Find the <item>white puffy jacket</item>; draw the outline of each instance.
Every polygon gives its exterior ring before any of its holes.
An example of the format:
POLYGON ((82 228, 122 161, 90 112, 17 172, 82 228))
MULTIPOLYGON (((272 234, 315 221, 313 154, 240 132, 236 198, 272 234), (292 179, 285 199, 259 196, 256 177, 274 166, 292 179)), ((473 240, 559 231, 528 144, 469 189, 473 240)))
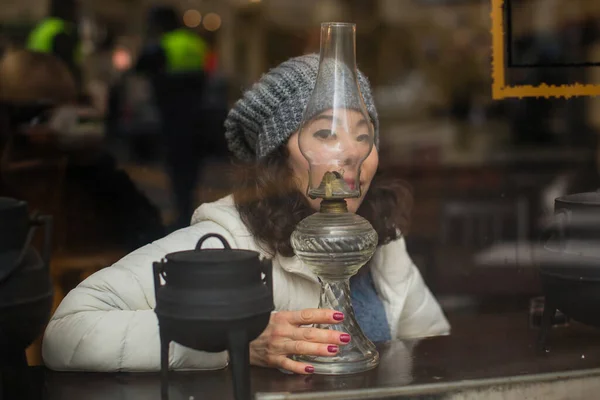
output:
MULTIPOLYGON (((196 210, 191 225, 129 254, 112 266, 99 271, 82 282, 65 297, 53 316, 46 330, 43 343, 43 358, 47 367, 58 370, 113 371, 156 371, 160 369, 160 344, 157 318, 153 310, 155 303, 152 264, 171 252, 193 249, 200 237, 207 233, 223 234, 232 247, 254 250, 266 255, 257 245, 240 218, 230 195, 216 202, 203 205, 196 210)), ((450 327, 438 304, 424 283, 419 272, 406 252, 404 240, 400 239, 377 249, 373 259, 372 272, 374 281, 385 308, 392 332, 392 337, 409 338, 448 334, 450 327)), ((318 306, 320 286, 316 277, 295 257, 274 256, 273 261, 274 304, 276 310, 296 310, 318 306)), ((227 353, 198 352, 172 342, 169 362, 171 368, 183 370, 224 368, 227 364, 227 353)), ((202 248, 219 248, 223 245, 216 238, 209 238, 202 248)))

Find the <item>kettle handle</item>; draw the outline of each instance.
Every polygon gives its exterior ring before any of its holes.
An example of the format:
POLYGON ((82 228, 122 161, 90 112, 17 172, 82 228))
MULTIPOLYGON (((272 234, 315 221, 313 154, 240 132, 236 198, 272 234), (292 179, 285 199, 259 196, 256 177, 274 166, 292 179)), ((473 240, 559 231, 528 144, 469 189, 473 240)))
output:
POLYGON ((53 221, 52 216, 46 215, 40 215, 35 210, 30 218, 30 227, 21 251, 15 265, 18 265, 22 262, 34 236, 37 227, 44 225, 44 239, 42 251, 42 259, 45 267, 48 269, 51 255, 52 245, 51 235, 53 226, 53 221))
POLYGON ((38 215, 33 219, 33 223, 38 226, 44 225, 44 238, 42 252, 42 258, 44 263, 48 268, 50 262, 52 250, 52 243, 53 221, 53 217, 49 215, 38 215))
POLYGON ((202 250, 202 246, 205 240, 210 239, 208 238, 214 237, 218 238, 222 243, 225 249, 230 250, 231 250, 231 247, 226 239, 221 235, 214 233, 210 233, 201 237, 197 243, 196 247, 195 248, 196 251, 200 251, 202 250))
POLYGON ((267 287, 269 289, 270 293, 273 293, 273 286, 272 265, 272 260, 265 258, 261 260, 262 269, 262 273, 266 276, 264 276, 263 282, 267 287))
POLYGON ((163 260, 159 262, 154 262, 153 265, 154 291, 155 289, 155 298, 157 298, 158 291, 160 287, 162 287, 160 280, 161 275, 165 280, 163 260))
POLYGON ((566 239, 564 230, 565 220, 568 221, 570 218, 571 214, 570 210, 562 208, 557 210, 546 227, 542 231, 540 239, 540 244, 545 245, 554 235, 558 236, 560 242, 560 246, 564 249, 566 239))

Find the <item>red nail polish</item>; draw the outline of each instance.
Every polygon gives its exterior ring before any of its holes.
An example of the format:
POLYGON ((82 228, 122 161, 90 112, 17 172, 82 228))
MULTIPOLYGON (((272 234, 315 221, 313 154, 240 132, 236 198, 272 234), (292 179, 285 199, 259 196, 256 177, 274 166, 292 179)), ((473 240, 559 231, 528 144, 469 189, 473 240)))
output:
POLYGON ((342 321, 344 318, 344 314, 339 312, 337 312, 333 314, 333 319, 337 321, 342 321))
POLYGON ((344 343, 349 343, 351 339, 351 336, 348 334, 341 334, 340 337, 340 341, 344 343))
POLYGON ((308 366, 306 367, 305 368, 305 372, 310 373, 314 373, 314 367, 312 366, 308 366))
POLYGON ((328 351, 332 353, 336 353, 338 350, 338 346, 333 345, 329 345, 331 346, 328 346, 328 351))

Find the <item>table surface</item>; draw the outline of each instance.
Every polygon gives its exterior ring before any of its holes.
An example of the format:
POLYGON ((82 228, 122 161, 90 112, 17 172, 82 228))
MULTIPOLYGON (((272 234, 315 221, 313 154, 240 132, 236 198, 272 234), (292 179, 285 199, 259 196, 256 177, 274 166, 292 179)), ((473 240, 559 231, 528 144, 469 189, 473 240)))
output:
MULTIPOLYGON (((549 350, 543 354, 536 353, 535 343, 538 330, 529 327, 527 311, 506 313, 468 314, 449 316, 453 329, 452 335, 426 339, 416 342, 395 341, 379 345, 382 360, 378 368, 365 373, 347 376, 304 376, 283 374, 277 370, 253 367, 251 371, 252 385, 257 399, 320 398, 345 398, 335 396, 340 391, 369 389, 371 393, 393 389, 399 399, 402 393, 416 394, 429 392, 432 388, 459 388, 463 386, 508 382, 545 376, 554 378, 578 374, 600 374, 600 330, 571 322, 570 326, 554 328, 549 336, 549 350)), ((34 397, 52 400, 93 399, 147 400, 160 399, 160 381, 157 373, 58 373, 39 368, 30 368, 32 384, 42 395, 34 397)), ((225 369, 216 371, 171 373, 170 382, 170 400, 233 399, 229 371, 225 369)))

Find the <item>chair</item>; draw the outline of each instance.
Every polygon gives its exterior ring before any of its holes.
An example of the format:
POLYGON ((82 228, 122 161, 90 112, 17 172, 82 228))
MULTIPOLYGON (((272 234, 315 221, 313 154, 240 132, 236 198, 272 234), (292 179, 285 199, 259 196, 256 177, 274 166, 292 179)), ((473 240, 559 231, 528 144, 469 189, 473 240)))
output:
POLYGON ((529 208, 528 200, 523 194, 512 198, 492 198, 488 197, 458 198, 446 201, 441 208, 440 246, 436 254, 436 288, 441 292, 464 295, 499 295, 535 292, 537 285, 537 275, 532 267, 524 271, 522 267, 531 265, 529 249, 530 245, 529 208))
POLYGON ((529 234, 528 219, 529 221, 528 200, 523 196, 518 195, 516 199, 459 199, 447 201, 442 205, 442 218, 440 238, 442 244, 453 244, 479 250, 491 245, 507 240, 516 241, 520 243, 527 241, 529 234))

